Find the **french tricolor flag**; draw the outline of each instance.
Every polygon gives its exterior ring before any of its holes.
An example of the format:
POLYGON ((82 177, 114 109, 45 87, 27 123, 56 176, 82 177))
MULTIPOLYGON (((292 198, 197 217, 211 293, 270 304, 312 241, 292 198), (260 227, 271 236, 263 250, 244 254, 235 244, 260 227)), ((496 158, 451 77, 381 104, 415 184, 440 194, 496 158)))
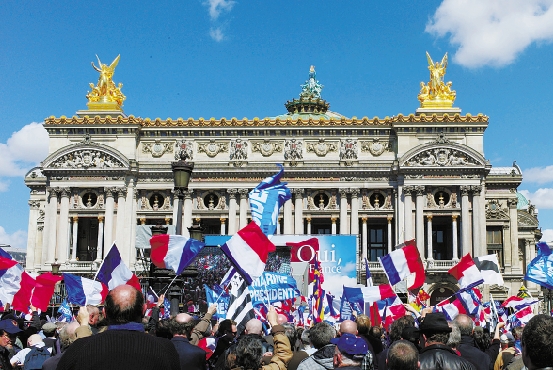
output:
POLYGON ((98 281, 89 279, 76 275, 67 273, 63 273, 63 276, 69 302, 80 306, 93 305, 98 305, 103 302, 108 293, 108 289, 107 286, 98 281))
POLYGON ((192 263, 194 259, 205 245, 205 244, 197 240, 178 235, 159 234, 154 236, 150 239, 151 251, 151 260, 154 265, 160 268, 168 268, 173 270, 178 275, 180 275, 184 269, 192 263))
POLYGON ((12 309, 20 311, 27 311, 29 306, 33 290, 35 286, 36 282, 29 274, 24 271, 21 265, 14 260, 4 257, 0 257, 0 285, 2 289, 0 289, 0 300, 3 305, 10 303, 12 309))
POLYGON ((392 288, 390 284, 380 284, 382 285, 377 285, 369 287, 362 287, 360 288, 362 292, 364 302, 375 302, 383 300, 396 296, 396 295, 392 288))
POLYGON ((459 281, 461 289, 469 289, 477 286, 483 284, 484 280, 480 271, 474 262, 469 253, 462 257, 460 261, 447 272, 454 277, 459 281))
POLYGON ((516 296, 512 296, 503 302, 501 306, 505 308, 508 307, 512 307, 516 311, 532 305, 539 302, 539 299, 535 298, 523 298, 516 296))
POLYGON ((240 230, 229 240, 221 246, 222 251, 225 253, 231 262, 249 285, 257 278, 262 275, 268 257, 268 253, 276 250, 275 246, 267 237, 255 222, 251 222, 240 230))
POLYGON ((461 301, 455 297, 443 301, 437 304, 435 308, 436 312, 443 312, 447 316, 448 320, 453 320, 460 314, 469 314, 461 301))
POLYGON ((424 267, 414 240, 411 240, 397 246, 395 250, 388 254, 378 258, 385 271, 391 285, 395 285, 408 276, 413 273, 415 274, 415 280, 412 286, 407 289, 418 289, 424 284, 425 278, 425 272, 424 267))
POLYGON ((137 277, 126 265, 122 260, 117 246, 113 244, 110 250, 104 259, 96 275, 96 279, 104 284, 111 290, 120 285, 128 284, 134 287, 141 292, 141 287, 137 277))

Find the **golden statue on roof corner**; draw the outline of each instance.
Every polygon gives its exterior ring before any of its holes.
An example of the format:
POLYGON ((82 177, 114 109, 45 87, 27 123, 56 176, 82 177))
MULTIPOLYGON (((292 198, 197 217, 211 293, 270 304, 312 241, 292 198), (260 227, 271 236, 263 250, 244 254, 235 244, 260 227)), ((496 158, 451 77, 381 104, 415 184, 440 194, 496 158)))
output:
POLYGON ((113 81, 114 70, 117 66, 120 59, 120 55, 117 56, 113 62, 109 65, 102 63, 97 55, 96 55, 99 65, 97 68, 91 61, 92 66, 100 75, 96 86, 92 83, 89 84, 92 90, 86 95, 89 102, 87 104, 90 110, 116 110, 120 111, 126 97, 122 94, 121 89, 123 85, 120 82, 117 87, 113 81))
POLYGON ((448 62, 447 53, 444 56, 440 62, 434 62, 427 51, 426 54, 430 72, 430 80, 426 85, 424 82, 420 82, 421 88, 418 98, 421 103, 421 108, 451 108, 456 97, 456 91, 451 89, 452 82, 450 81, 444 84, 444 75, 445 75, 448 62))

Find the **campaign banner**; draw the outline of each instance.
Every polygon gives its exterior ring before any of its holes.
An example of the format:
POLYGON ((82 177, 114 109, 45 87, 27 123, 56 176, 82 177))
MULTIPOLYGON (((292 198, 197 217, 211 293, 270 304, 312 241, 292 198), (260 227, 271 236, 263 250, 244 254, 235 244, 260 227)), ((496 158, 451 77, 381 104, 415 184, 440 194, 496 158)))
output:
POLYGON ((289 299, 293 299, 299 295, 295 279, 291 275, 280 273, 268 272, 264 272, 262 276, 253 281, 252 285, 249 286, 250 293, 253 305, 266 304, 269 302, 272 304, 276 302, 284 301, 289 299))
MULTIPOLYGON (((271 242, 277 246, 277 250, 282 247, 289 248, 285 245, 290 242, 297 243, 307 241, 312 238, 317 238, 319 246, 319 252, 315 251, 312 246, 307 243, 297 249, 297 256, 293 259, 308 263, 309 271, 313 270, 312 256, 317 252, 317 258, 320 262, 324 279, 322 289, 331 294, 337 297, 341 296, 343 286, 357 286, 357 262, 358 240, 356 235, 290 235, 278 234, 270 237, 271 242)), ((205 235, 205 241, 206 245, 211 246, 221 245, 230 239, 230 235, 205 235)), ((303 273, 294 271, 294 275, 300 275, 303 273)), ((305 287, 301 286, 299 288, 303 293, 305 287)), ((298 281, 297 284, 302 286, 302 282, 298 281)))
POLYGON ((206 300, 209 306, 216 303, 217 305, 217 310, 213 317, 214 318, 220 318, 225 319, 229 305, 230 298, 229 294, 224 292, 222 289, 215 287, 216 290, 213 290, 204 284, 204 288, 206 293, 206 300))

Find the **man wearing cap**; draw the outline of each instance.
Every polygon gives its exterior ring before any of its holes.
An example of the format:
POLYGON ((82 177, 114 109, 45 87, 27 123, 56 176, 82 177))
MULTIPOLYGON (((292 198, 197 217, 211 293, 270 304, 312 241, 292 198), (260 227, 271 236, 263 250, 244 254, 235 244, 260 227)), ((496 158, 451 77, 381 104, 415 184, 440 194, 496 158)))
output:
POLYGON ((425 341, 425 345, 420 354, 420 370, 442 369, 455 370, 476 370, 476 368, 467 360, 455 354, 451 348, 447 344, 448 338, 451 330, 443 313, 440 312, 436 313, 427 313, 419 327, 425 341))
POLYGON ((494 366, 494 370, 503 370, 519 352, 515 347, 515 339, 513 335, 509 332, 501 335, 500 338, 501 350, 498 355, 495 361, 494 366))
POLYGON ((8 319, 0 321, 0 367, 2 370, 9 369, 13 369, 13 368, 10 362, 10 352, 9 348, 12 346, 12 342, 15 342, 16 334, 21 332, 15 320, 8 319))
POLYGON ((42 327, 42 331, 45 337, 43 341, 46 347, 51 349, 52 355, 56 355, 59 344, 57 337, 57 327, 55 323, 51 322, 46 322, 42 327))
POLYGON ((355 370, 361 370, 361 365, 364 358, 368 351, 368 347, 365 341, 361 338, 357 337, 352 334, 346 333, 337 338, 333 338, 330 342, 335 345, 335 350, 333 360, 333 364, 335 369, 337 368, 355 370))

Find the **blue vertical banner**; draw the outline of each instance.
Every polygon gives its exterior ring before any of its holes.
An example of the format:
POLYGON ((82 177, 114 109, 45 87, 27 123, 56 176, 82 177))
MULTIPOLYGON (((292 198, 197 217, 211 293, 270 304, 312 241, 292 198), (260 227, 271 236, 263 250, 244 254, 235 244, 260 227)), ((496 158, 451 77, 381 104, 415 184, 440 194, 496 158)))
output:
POLYGON ((220 318, 225 319, 229 305, 230 297, 228 293, 224 292, 224 290, 220 288, 217 284, 212 291, 208 286, 204 284, 204 288, 206 293, 206 299, 209 307, 210 305, 217 303, 217 312, 213 316, 213 318, 220 318))

